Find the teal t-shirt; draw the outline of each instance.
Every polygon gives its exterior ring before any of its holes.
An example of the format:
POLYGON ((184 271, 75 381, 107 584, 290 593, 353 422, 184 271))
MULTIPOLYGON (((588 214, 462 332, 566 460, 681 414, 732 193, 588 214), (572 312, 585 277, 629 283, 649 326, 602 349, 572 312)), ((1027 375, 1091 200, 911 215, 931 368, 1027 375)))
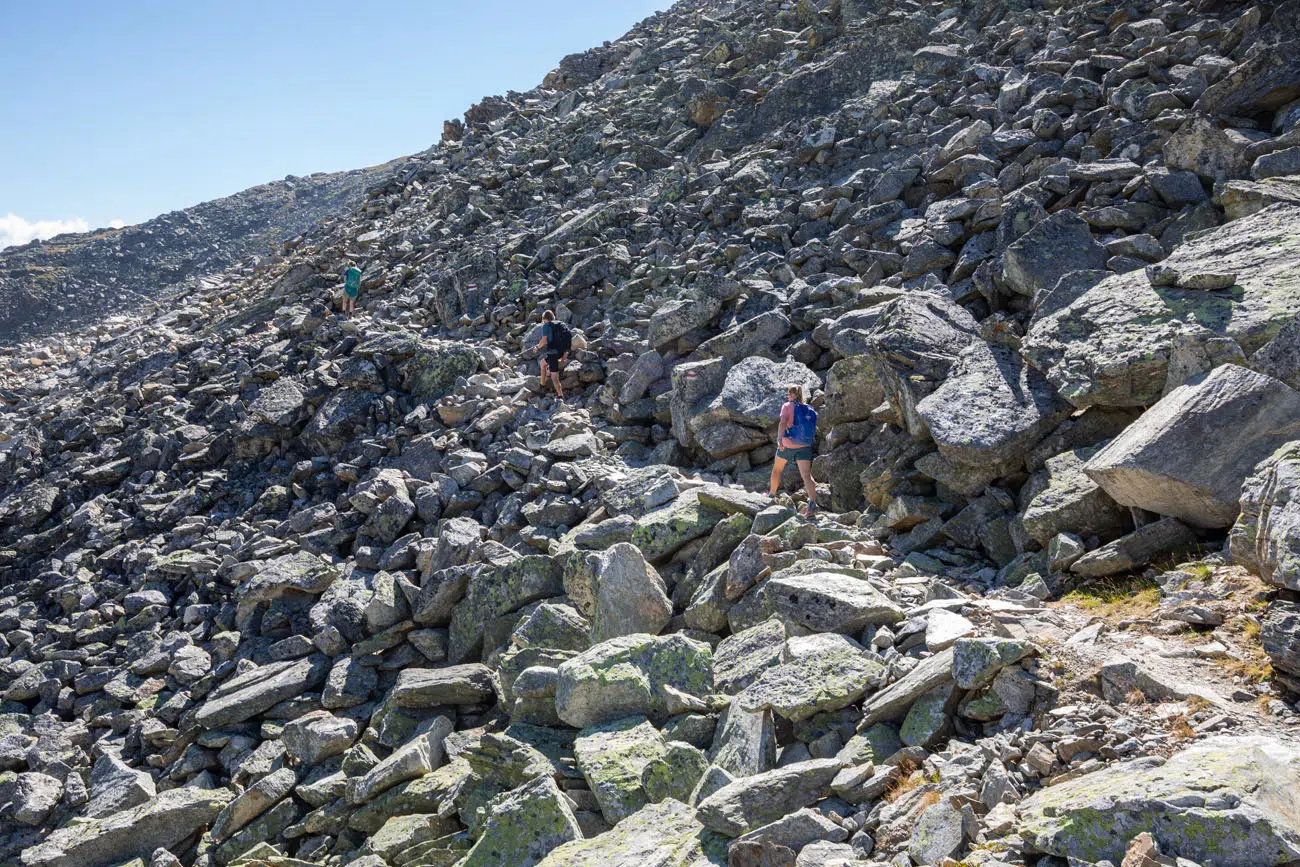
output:
POLYGON ((362 273, 357 267, 350 267, 345 274, 345 291, 351 296, 356 296, 359 292, 362 273))

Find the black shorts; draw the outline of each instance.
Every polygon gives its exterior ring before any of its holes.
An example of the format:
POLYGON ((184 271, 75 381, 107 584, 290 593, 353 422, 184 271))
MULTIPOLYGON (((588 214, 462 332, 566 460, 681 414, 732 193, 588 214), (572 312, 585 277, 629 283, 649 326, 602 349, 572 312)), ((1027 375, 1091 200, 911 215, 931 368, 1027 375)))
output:
POLYGON ((551 371, 558 372, 560 368, 561 354, 548 353, 545 357, 546 362, 551 371))
POLYGON ((777 457, 789 461, 812 461, 814 457, 813 452, 813 446, 809 445, 795 448, 785 447, 778 447, 777 453, 777 457))

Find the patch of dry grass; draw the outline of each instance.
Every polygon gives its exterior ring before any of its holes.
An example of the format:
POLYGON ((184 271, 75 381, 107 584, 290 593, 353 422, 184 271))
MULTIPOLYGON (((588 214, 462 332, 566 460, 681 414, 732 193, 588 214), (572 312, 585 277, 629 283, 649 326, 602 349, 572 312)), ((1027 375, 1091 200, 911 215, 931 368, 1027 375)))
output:
POLYGON ((1247 651, 1246 657, 1242 659, 1226 658, 1213 660, 1216 664, 1232 675, 1241 677, 1249 683, 1255 684, 1270 680, 1273 676, 1273 672, 1270 659, 1259 648, 1242 648, 1247 651))
POLYGON ((1076 588, 1062 598, 1061 603, 1075 606, 1108 622, 1150 616, 1159 605, 1160 597, 1159 587, 1150 579, 1137 575, 1089 581, 1076 588))
POLYGON ((886 790, 883 796, 884 800, 890 803, 895 802, 908 793, 927 783, 925 776, 920 771, 919 763, 911 759, 905 759, 898 765, 898 774, 895 779, 886 790))
POLYGON ((1193 740, 1196 736, 1196 731, 1191 725, 1189 720, 1186 714, 1179 713, 1169 718, 1167 722, 1167 727, 1171 737, 1177 740, 1193 740))

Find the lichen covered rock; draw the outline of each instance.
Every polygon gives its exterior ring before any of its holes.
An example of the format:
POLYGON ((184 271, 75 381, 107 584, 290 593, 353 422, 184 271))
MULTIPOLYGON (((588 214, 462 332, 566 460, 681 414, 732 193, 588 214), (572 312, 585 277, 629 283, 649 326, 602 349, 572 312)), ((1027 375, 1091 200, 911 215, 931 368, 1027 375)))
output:
POLYGON ((1122 861, 1129 840, 1141 831, 1150 831, 1164 851, 1201 863, 1233 867, 1264 867, 1289 863, 1300 857, 1300 794, 1300 750, 1267 736, 1224 736, 1208 739, 1172 756, 1167 762, 1155 757, 1122 763, 1040 791, 1021 803, 1019 830, 1029 850, 1091 861, 1122 861))

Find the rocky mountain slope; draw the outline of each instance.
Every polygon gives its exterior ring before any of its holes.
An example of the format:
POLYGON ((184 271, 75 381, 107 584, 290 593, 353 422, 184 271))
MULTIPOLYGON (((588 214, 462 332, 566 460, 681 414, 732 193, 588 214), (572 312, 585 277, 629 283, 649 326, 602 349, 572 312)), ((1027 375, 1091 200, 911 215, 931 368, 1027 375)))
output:
POLYGON ((364 200, 367 188, 390 177, 404 161, 400 160, 367 169, 289 177, 127 227, 60 236, 0 250, 0 343, 92 323, 103 316, 132 311, 150 301, 160 299, 187 281, 218 273, 251 256, 266 256, 278 250, 280 244, 330 216, 350 212, 364 200))
POLYGON ((1287 2, 696 1, 649 18, 619 41, 563 61, 537 90, 486 99, 351 213, 322 221, 280 256, 187 287, 169 308, 5 350, 0 424, 0 855, 28 867, 192 864, 516 867, 963 865, 1250 867, 1300 862, 1299 682, 1300 313, 1300 6, 1287 2), (776 502, 764 497, 779 409, 788 385, 805 385, 822 419, 813 467, 824 510, 806 519, 792 469, 776 502), (543 395, 533 354, 545 308, 587 337, 563 373, 567 402, 543 395), (337 315, 341 273, 354 263, 364 270, 361 314, 337 315))

